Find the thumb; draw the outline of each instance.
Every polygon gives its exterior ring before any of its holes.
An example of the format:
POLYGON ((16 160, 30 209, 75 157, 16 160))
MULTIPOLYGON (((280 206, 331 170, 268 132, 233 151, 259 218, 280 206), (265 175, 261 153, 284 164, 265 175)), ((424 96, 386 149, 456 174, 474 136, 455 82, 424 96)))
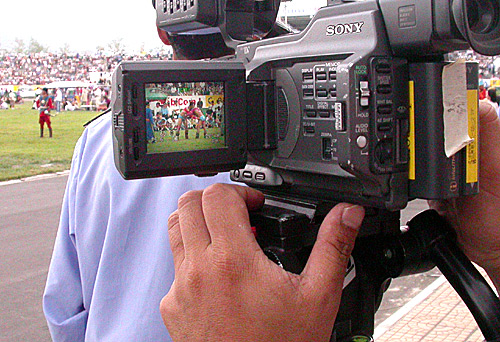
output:
POLYGON ((335 292, 337 289, 341 290, 349 258, 354 247, 354 243, 364 216, 364 208, 360 206, 342 203, 334 207, 325 218, 319 230, 316 241, 302 275, 313 280, 313 285, 317 288, 325 288, 330 289, 335 292))

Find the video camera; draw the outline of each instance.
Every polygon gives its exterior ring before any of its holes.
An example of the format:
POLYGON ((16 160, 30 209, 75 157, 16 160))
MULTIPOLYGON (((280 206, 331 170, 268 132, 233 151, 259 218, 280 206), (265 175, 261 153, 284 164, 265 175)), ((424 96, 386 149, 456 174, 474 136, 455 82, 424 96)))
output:
POLYGON ((357 276, 347 282, 335 330, 338 340, 356 331, 373 332, 373 315, 389 278, 429 269, 420 244, 409 238, 397 245, 393 241, 400 238, 399 210, 414 198, 442 200, 479 192, 478 117, 478 66, 476 62, 446 61, 443 54, 469 48, 486 55, 500 54, 500 0, 401 0, 331 1, 317 12, 305 29, 299 32, 276 22, 280 0, 156 0, 157 25, 172 37, 211 34, 221 35, 227 47, 235 51, 234 56, 200 61, 122 62, 114 73, 112 99, 114 151, 117 168, 126 179, 192 174, 207 175, 230 170, 232 179, 264 191, 267 205, 251 222, 260 228, 257 239, 268 256, 289 270, 300 273, 322 219, 334 204, 341 201, 361 204, 367 209, 360 236, 354 254, 357 276), (407 265, 412 250, 418 255, 419 265, 407 265), (386 259, 388 249, 395 258, 386 259))
MULTIPOLYGON (((115 158, 118 168, 126 179, 187 174, 207 174, 232 170, 233 178, 277 196, 354 202, 368 206, 393 210, 403 209, 412 198, 442 199, 476 193, 478 189, 477 107, 478 69, 476 63, 468 62, 454 72, 443 78, 443 53, 471 47, 482 53, 499 53, 498 1, 415 1, 387 0, 332 3, 320 9, 303 32, 266 39, 256 39, 273 30, 280 1, 234 1, 166 0, 156 2, 157 24, 172 35, 201 34, 218 30, 236 53, 233 58, 191 62, 123 62, 115 71, 113 98, 115 158), (221 100, 218 121, 212 116, 210 125, 218 130, 195 144, 180 137, 153 143, 147 139, 146 104, 156 101, 169 104, 180 112, 172 118, 175 127, 188 97, 197 100, 201 96, 208 102, 213 95, 221 100), (457 126, 446 132, 443 117, 445 109, 466 127, 471 143, 451 157, 445 155, 445 141, 457 126), (459 92, 444 109, 443 89, 447 87, 459 92), (205 85, 216 82, 218 87, 211 89, 205 85)), ((198 125, 182 119, 181 128, 198 125)), ((200 109, 204 116, 211 105, 200 109)))

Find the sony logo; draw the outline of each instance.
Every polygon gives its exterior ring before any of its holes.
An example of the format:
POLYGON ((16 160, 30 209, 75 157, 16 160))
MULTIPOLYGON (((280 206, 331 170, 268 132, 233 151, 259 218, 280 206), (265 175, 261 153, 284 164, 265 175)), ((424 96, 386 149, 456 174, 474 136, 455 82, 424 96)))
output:
POLYGON ((361 33, 361 27, 363 26, 364 22, 360 21, 362 22, 346 23, 347 24, 328 25, 326 29, 326 35, 328 36, 341 35, 355 33, 361 33))

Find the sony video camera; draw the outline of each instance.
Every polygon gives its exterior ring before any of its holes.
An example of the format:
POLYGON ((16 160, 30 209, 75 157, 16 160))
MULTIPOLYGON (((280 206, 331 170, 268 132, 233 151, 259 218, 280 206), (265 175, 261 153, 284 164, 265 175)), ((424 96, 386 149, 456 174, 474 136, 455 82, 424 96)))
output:
MULTIPOLYGON (((364 205, 366 213, 345 279, 342 300, 331 341, 353 341, 352 336, 373 334, 373 317, 391 278, 425 271, 440 263, 434 260, 459 260, 453 256, 449 259, 448 247, 434 248, 436 259, 428 255, 427 244, 446 241, 447 233, 435 238, 434 220, 419 219, 428 230, 413 227, 403 235, 400 229, 400 211, 412 198, 445 199, 478 193, 478 64, 474 62, 449 62, 443 57, 446 53, 471 47, 479 53, 490 55, 500 54, 500 0, 399 0, 331 1, 319 10, 303 31, 298 32, 276 21, 280 0, 156 0, 157 25, 170 34, 171 41, 195 42, 194 36, 210 35, 206 45, 197 45, 194 49, 207 49, 214 34, 222 38, 226 48, 235 50, 234 56, 200 61, 122 62, 114 73, 112 107, 115 162, 122 175, 128 179, 185 174, 207 175, 231 170, 231 177, 263 191, 266 196, 266 204, 261 211, 249 214, 259 243, 268 257, 289 271, 299 273, 305 265, 322 219, 335 203, 343 201, 364 205)), ((466 273, 459 264, 449 273, 466 273)))
POLYGON ((410 198, 442 199, 478 193, 478 64, 473 62, 450 63, 443 60, 444 53, 471 47, 484 55, 500 53, 500 4, 499 0, 477 1, 453 0, 396 0, 340 1, 321 8, 302 32, 261 39, 269 32, 275 30, 279 0, 161 0, 156 5, 158 26, 174 36, 219 31, 228 46, 235 49, 235 57, 201 61, 121 62, 115 72, 113 82, 113 130, 116 165, 126 179, 195 173, 201 175, 232 170, 232 178, 275 196, 308 200, 347 201, 378 208, 397 210, 405 207, 410 198), (461 129, 463 146, 450 155, 445 155, 445 143, 453 137, 461 129))

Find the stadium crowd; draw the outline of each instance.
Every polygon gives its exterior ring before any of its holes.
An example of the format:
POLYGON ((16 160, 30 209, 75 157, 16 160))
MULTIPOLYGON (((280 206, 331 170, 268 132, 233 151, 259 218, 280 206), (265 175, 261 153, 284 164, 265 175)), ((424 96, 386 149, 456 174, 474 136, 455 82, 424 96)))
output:
POLYGON ((157 60, 164 60, 173 58, 170 54, 160 54, 122 55, 108 56, 101 54, 78 54, 37 53, 33 54, 15 53, 0 54, 0 109, 14 108, 15 104, 22 103, 21 91, 14 91, 12 87, 33 86, 37 88, 36 97, 40 93, 42 88, 53 82, 76 81, 87 83, 88 87, 73 88, 49 89, 49 94, 59 106, 56 111, 63 110, 92 109, 103 110, 109 106, 111 74, 117 65, 122 61, 157 60))
POLYGON ((224 93, 224 86, 222 82, 196 82, 194 83, 171 83, 159 84, 155 85, 155 91, 162 93, 169 96, 186 96, 209 95, 218 95, 224 93))
MULTIPOLYGON (((103 109, 109 104, 110 90, 110 75, 117 65, 122 61, 159 60, 167 60, 173 57, 168 51, 164 53, 132 55, 122 55, 108 56, 100 53, 90 54, 36 53, 32 54, 18 53, 0 53, 0 109, 11 108, 22 100, 20 92, 12 93, 12 86, 35 86, 40 89, 53 82, 66 81, 80 81, 92 84, 87 88, 63 89, 63 98, 58 101, 62 103, 62 109, 81 109, 88 107, 95 109, 103 109)), ((500 90, 500 80, 495 84, 490 84, 490 80, 497 80, 500 76, 500 64, 495 58, 482 56, 469 50, 467 51, 458 51, 450 54, 451 60, 460 58, 479 61, 480 70, 480 78, 484 80, 483 85, 487 88, 494 85, 500 90)), ((184 89, 181 84, 161 90, 168 95, 186 95, 190 93, 196 95, 205 95, 222 93, 217 85, 196 84, 184 89)), ((56 88, 50 95, 56 97, 56 88)))
POLYGON ((171 58, 171 55, 151 55, 149 54, 132 56, 128 55, 106 56, 98 54, 73 54, 39 53, 35 54, 10 54, 0 55, 0 84, 7 85, 44 85, 52 82, 61 81, 79 81, 90 82, 90 72, 112 72, 117 65, 123 60, 155 60, 171 58))

